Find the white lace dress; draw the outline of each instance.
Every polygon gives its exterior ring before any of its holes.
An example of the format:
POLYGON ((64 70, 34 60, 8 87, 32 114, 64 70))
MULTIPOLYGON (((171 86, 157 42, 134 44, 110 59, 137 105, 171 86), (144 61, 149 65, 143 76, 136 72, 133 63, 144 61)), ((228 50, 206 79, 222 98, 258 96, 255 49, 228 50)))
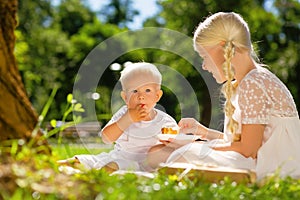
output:
MULTIPOLYGON (((278 173, 281 177, 290 176, 296 178, 300 178, 300 122, 296 107, 292 96, 284 84, 273 74, 268 70, 262 67, 258 67, 248 73, 240 83, 235 96, 232 101, 236 108, 235 112, 233 117, 241 124, 264 124, 266 127, 264 132, 263 143, 258 152, 257 159, 247 158, 236 152, 232 151, 215 151, 209 147, 231 142, 230 135, 225 133, 225 141, 213 140, 205 144, 199 144, 195 143, 183 146, 172 153, 167 162, 173 162, 180 156, 184 157, 188 162, 195 163, 202 163, 239 168, 250 169, 255 170, 258 178, 259 179, 271 173, 278 173)), ((242 131, 240 126, 238 132, 242 131)), ((227 120, 225 117, 225 125, 227 120)))

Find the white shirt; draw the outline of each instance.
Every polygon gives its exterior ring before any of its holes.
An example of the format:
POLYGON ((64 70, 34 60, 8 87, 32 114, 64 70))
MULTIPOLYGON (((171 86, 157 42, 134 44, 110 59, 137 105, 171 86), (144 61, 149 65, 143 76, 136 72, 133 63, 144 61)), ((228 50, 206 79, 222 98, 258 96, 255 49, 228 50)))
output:
MULTIPOLYGON (((176 122, 171 116, 166 113, 154 108, 157 114, 153 120, 149 121, 142 121, 131 124, 123 133, 117 140, 115 143, 114 149, 118 151, 122 154, 130 159, 138 161, 139 160, 146 155, 146 154, 151 147, 159 143, 159 139, 156 136, 161 133, 161 128, 170 125, 174 126, 178 126, 176 122)), ((127 106, 124 106, 116 112, 106 126, 119 120, 127 111, 127 106)))

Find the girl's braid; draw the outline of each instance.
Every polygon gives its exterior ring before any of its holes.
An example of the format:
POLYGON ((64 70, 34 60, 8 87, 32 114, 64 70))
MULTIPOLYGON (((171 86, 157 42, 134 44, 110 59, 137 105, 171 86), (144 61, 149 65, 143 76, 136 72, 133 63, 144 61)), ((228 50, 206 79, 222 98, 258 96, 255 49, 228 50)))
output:
POLYGON ((235 92, 236 87, 233 83, 234 77, 234 72, 231 64, 231 60, 234 55, 234 48, 233 43, 230 41, 225 44, 224 49, 224 55, 225 61, 223 64, 223 69, 225 77, 227 81, 224 84, 222 90, 226 100, 224 109, 225 113, 229 120, 226 126, 227 130, 231 133, 233 137, 233 141, 239 141, 240 139, 239 135, 236 135, 236 131, 238 127, 238 123, 237 121, 233 119, 233 114, 235 110, 235 108, 232 103, 231 100, 232 97, 235 92))

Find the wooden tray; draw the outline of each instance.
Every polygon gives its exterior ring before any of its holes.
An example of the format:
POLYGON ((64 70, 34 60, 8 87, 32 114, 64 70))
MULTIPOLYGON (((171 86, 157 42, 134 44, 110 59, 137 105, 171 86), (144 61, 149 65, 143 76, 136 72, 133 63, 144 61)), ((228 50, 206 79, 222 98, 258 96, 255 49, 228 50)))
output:
POLYGON ((197 165, 186 163, 174 163, 170 164, 161 164, 160 166, 159 173, 169 174, 177 174, 179 180, 186 176, 193 179, 194 178, 203 179, 203 181, 216 183, 222 181, 226 177, 227 177, 232 181, 234 181, 238 183, 254 183, 256 180, 256 174, 254 171, 243 169, 238 169, 226 167, 197 165))

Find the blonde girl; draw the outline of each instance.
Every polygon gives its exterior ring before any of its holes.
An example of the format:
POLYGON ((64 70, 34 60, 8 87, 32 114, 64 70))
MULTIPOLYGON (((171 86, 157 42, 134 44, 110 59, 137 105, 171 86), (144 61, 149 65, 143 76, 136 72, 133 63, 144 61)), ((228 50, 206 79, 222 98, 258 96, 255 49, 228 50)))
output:
POLYGON ((272 73, 259 63, 252 46, 249 28, 247 24, 239 14, 232 12, 228 13, 220 12, 210 16, 200 23, 194 34, 194 48, 203 59, 203 69, 211 73, 218 83, 223 83, 222 91, 226 99, 224 110, 225 116, 224 133, 205 127, 193 118, 182 118, 178 124, 182 133, 192 133, 200 136, 209 142, 194 142, 177 148, 176 141, 165 142, 166 147, 162 148, 153 147, 150 151, 148 158, 149 162, 154 166, 161 162, 171 163, 176 162, 185 162, 197 164, 208 164, 254 170, 259 179, 275 172, 283 176, 300 177, 300 131, 300 121, 293 98, 286 86, 272 73), (155 155, 163 151, 164 158, 156 160, 155 155))

